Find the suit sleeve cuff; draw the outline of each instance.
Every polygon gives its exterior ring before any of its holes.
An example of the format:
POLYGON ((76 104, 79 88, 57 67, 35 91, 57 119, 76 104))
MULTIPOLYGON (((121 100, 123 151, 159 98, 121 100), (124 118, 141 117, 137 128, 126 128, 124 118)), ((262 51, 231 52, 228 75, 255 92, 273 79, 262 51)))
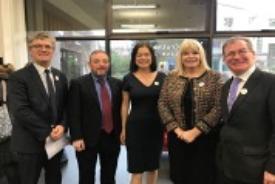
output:
POLYGON ((266 166, 266 171, 270 172, 270 173, 275 175, 275 161, 273 160, 274 161, 269 161, 266 166))

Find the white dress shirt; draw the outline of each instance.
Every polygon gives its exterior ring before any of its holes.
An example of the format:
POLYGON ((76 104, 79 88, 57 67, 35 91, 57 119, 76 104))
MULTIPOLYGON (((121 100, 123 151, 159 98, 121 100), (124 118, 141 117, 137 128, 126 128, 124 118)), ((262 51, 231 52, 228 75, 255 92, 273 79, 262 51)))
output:
POLYGON ((243 87, 251 75, 256 69, 256 67, 254 64, 249 70, 242 74, 237 76, 238 75, 234 75, 233 77, 237 77, 241 79, 241 81, 238 86, 237 95, 238 96, 240 92, 243 88, 243 87))
POLYGON ((38 73, 40 77, 44 87, 48 95, 48 88, 46 80, 46 75, 45 71, 47 68, 50 72, 49 75, 50 73, 50 78, 53 85, 54 90, 55 90, 54 79, 53 75, 51 71, 51 67, 46 68, 37 64, 38 63, 33 62, 34 66, 38 72, 38 73))

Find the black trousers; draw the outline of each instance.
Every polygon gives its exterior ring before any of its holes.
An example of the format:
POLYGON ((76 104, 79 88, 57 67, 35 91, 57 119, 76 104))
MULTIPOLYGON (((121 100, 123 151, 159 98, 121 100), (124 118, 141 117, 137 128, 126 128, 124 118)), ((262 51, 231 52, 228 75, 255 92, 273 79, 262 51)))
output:
POLYGON ((120 149, 120 144, 119 139, 112 134, 108 134, 103 131, 102 130, 100 137, 100 139, 95 147, 89 148, 89 147, 85 150, 81 152, 76 152, 76 154, 78 162, 79 170, 79 184, 94 184, 95 182, 95 173, 97 158, 97 156, 99 156, 100 166, 100 178, 101 184, 115 184, 115 174, 117 166, 117 160, 119 155, 120 149))
POLYGON ((17 166, 17 160, 16 155, 12 152, 10 150, 10 139, 5 140, 7 141, 1 143, 0 146, 0 178, 4 178, 7 180, 8 184, 19 184, 19 178, 17 166))
POLYGON ((39 179, 42 168, 44 168, 45 172, 45 184, 61 184, 62 179, 61 172, 61 168, 60 159, 62 155, 62 151, 61 151, 51 159, 49 160, 48 160, 45 152, 41 153, 31 154, 21 153, 17 153, 18 161, 19 176, 21 184, 37 184, 39 179))
MULTIPOLYGON (((217 171, 217 179, 216 184, 260 184, 264 183, 262 181, 258 181, 257 183, 257 181, 250 183, 240 181, 233 179, 230 178, 225 175, 222 168, 218 168, 217 171)), ((244 177, 245 179, 245 176, 244 177)))
POLYGON ((217 180, 216 184, 262 184, 262 182, 255 182, 251 183, 243 182, 232 179, 231 179, 227 177, 220 171, 218 174, 217 180))
POLYGON ((15 163, 12 163, 5 165, 3 169, 3 176, 7 178, 6 179, 8 182, 8 184, 17 184, 21 183, 19 181, 17 170, 17 164, 15 163))
POLYGON ((174 184, 211 184, 215 183, 215 177, 216 171, 215 162, 216 140, 211 138, 212 137, 204 136, 199 137, 192 143, 188 144, 181 140, 177 138, 177 136, 172 132, 168 133, 169 142, 168 149, 169 153, 170 171, 170 178, 174 184))

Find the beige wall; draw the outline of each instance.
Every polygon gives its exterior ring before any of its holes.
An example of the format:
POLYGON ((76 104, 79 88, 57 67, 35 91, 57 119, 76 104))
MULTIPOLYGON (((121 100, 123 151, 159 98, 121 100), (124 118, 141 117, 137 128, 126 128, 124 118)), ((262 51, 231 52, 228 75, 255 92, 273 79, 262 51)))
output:
POLYGON ((26 35, 25 15, 24 4, 24 0, 0 0, 0 54, 4 59, 4 63, 10 63, 14 64, 16 68, 20 68, 27 63, 27 58, 26 35))
MULTIPOLYGON (((3 57, 3 42, 2 33, 3 35, 2 30, 2 19, 0 16, 0 57, 3 57)), ((0 11, 1 9, 1 4, 3 3, 0 3, 0 11)))

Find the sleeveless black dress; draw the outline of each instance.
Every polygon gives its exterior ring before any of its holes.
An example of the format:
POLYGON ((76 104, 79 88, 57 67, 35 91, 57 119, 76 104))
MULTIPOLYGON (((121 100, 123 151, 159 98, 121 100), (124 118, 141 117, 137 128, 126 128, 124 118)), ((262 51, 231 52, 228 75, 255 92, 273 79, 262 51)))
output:
POLYGON ((157 104, 161 87, 163 83, 165 77, 165 73, 158 72, 153 82, 150 86, 146 86, 138 79, 132 74, 129 74, 124 77, 123 90, 129 92, 131 104, 131 108, 130 113, 128 117, 126 128, 126 142, 128 165, 128 171, 131 173, 141 173, 145 171, 151 171, 155 170, 159 168, 159 162, 162 148, 162 144, 163 126, 161 120, 159 116, 157 104))

